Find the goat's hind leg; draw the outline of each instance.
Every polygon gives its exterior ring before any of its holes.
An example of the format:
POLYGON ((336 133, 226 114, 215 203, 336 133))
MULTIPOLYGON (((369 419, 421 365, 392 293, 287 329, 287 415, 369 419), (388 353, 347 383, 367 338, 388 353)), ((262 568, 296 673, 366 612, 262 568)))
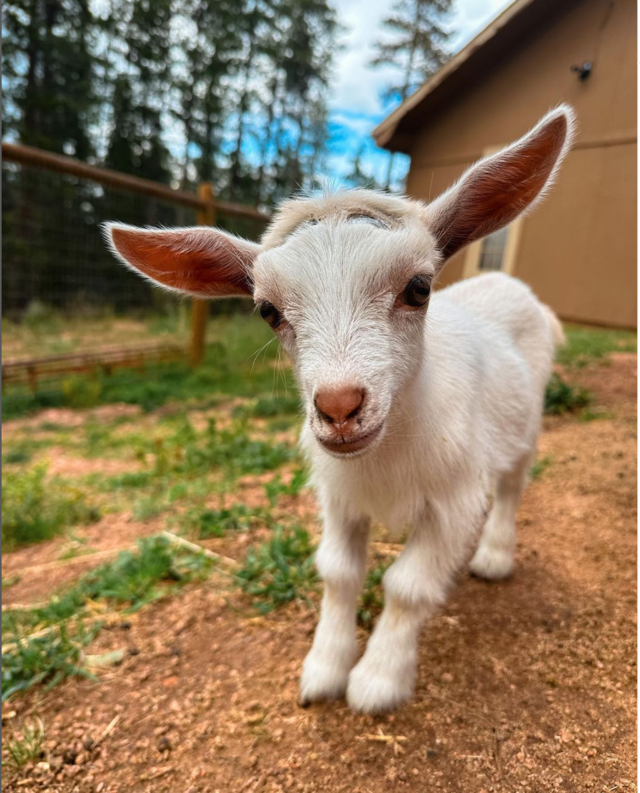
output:
POLYGON ((497 483, 493 506, 483 529, 478 547, 470 565, 471 572, 478 577, 490 580, 500 580, 509 577, 513 570, 516 541, 516 514, 522 495, 527 484, 531 456, 528 454, 521 458, 511 471, 501 476, 497 483))

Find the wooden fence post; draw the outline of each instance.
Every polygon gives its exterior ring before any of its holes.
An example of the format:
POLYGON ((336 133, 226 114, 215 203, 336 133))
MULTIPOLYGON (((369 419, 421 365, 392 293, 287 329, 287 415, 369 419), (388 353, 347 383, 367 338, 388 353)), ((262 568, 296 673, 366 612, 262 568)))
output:
MULTIPOLYGON (((192 301, 192 322, 190 352, 190 364, 195 367, 200 365, 204 359, 205 349, 206 326, 209 313, 209 301, 195 298, 192 301)), ((197 211, 197 225, 215 226, 216 217, 213 188, 211 183, 201 183, 198 188, 198 197, 208 203, 207 207, 197 211)))

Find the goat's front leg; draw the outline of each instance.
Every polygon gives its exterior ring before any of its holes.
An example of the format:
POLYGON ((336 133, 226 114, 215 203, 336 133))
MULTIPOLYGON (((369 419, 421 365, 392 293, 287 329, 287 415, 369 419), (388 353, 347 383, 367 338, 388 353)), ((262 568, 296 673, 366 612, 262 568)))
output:
POLYGON ((356 712, 374 714, 393 710, 413 696, 417 667, 419 634, 422 624, 444 602, 449 585, 457 568, 463 564, 465 556, 463 538, 448 534, 446 525, 434 519, 429 524, 416 526, 401 554, 384 576, 385 607, 366 648, 366 652, 350 674, 347 692, 348 705, 356 712))
POLYGON ((312 647, 304 662, 300 690, 300 705, 307 705, 313 702, 342 697, 346 691, 349 675, 357 657, 356 624, 357 599, 362 585, 365 569, 369 519, 352 520, 346 519, 338 509, 326 510, 323 534, 316 557, 316 565, 324 584, 324 593, 320 617, 312 647))

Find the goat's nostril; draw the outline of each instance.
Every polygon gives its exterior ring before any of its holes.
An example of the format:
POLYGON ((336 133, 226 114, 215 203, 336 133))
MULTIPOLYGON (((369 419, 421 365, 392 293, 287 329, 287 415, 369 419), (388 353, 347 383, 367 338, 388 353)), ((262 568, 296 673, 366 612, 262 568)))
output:
POLYGON ((366 392, 362 389, 353 387, 341 387, 330 389, 324 389, 318 392, 315 398, 315 406, 320 418, 329 423, 341 424, 356 417, 362 408, 366 392))

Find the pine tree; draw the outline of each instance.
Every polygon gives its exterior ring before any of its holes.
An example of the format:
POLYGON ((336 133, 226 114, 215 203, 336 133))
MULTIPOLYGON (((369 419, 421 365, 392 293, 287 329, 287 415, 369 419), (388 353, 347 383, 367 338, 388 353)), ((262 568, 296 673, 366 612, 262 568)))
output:
POLYGON ((279 119, 274 137, 276 152, 274 158, 274 182, 273 195, 277 199, 309 186, 320 158, 320 149, 324 149, 327 140, 325 95, 328 84, 337 24, 334 10, 325 0, 284 0, 279 8, 283 33, 281 51, 276 63, 282 74, 279 114, 279 119), (317 156, 312 156, 312 150, 318 146, 317 156))
MULTIPOLYGON (((448 33, 443 24, 452 5, 452 0, 399 0, 393 8, 394 14, 384 21, 384 25, 396 33, 396 37, 391 41, 377 42, 377 53, 371 62, 373 66, 392 65, 399 69, 399 81, 388 88, 387 97, 397 97, 400 104, 446 61, 447 55, 446 45, 448 33)), ((390 154, 385 186, 390 184, 394 159, 394 155, 390 154)))
POLYGON ((365 147, 363 144, 359 149, 353 164, 353 170, 345 177, 345 181, 352 187, 359 188, 378 189, 379 187, 374 177, 366 174, 362 168, 362 160, 365 147))
MULTIPOLYGON (((5 5, 3 11, 3 61, 5 92, 5 130, 22 143, 86 160, 94 155, 90 128, 96 111, 97 99, 93 90, 94 64, 91 52, 95 30, 94 21, 87 0, 16 0, 5 5)), ((90 185, 62 175, 55 176, 26 167, 4 174, 3 209, 3 250, 7 257, 7 274, 3 273, 3 283, 13 295, 13 304, 7 308, 23 310, 34 297, 49 302, 65 291, 65 284, 75 277, 67 265, 69 237, 61 238, 61 232, 68 217, 73 217, 78 229, 94 220, 90 185)))
POLYGON ((93 62, 90 50, 94 27, 87 0, 16 0, 5 4, 3 18, 3 72, 5 80, 5 128, 14 132, 22 143, 87 159, 93 152, 89 130, 96 101, 93 89, 93 62))
POLYGON ((264 20, 265 7, 257 0, 246 0, 244 7, 240 12, 241 16, 241 32, 244 54, 238 66, 239 80, 237 99, 236 103, 237 113, 235 144, 231 153, 228 177, 228 196, 233 200, 238 199, 238 193, 243 193, 251 190, 251 185, 247 183, 248 174, 243 170, 242 157, 246 128, 245 117, 255 95, 255 91, 252 87, 251 80, 257 59, 263 50, 264 38, 260 40, 265 26, 261 24, 264 20))
POLYGON ((116 170, 188 188, 203 180, 214 181, 217 193, 246 203, 272 203, 274 198, 308 185, 326 155, 327 125, 326 95, 335 40, 336 16, 329 0, 101 0, 13 0, 4 7, 5 130, 23 142, 88 159, 96 158, 116 170))
POLYGON ((167 97, 171 87, 171 45, 170 36, 172 12, 172 0, 112 0, 108 22, 108 30, 115 42, 110 55, 111 62, 109 69, 113 83, 111 131, 107 148, 106 163, 109 167, 163 183, 170 182, 169 155, 163 135, 163 117, 167 107, 167 97))
POLYGON ((177 101, 173 116, 182 124, 183 133, 180 183, 184 188, 195 181, 213 181, 218 173, 217 157, 222 143, 225 124, 230 109, 226 100, 230 87, 225 83, 235 68, 243 44, 238 29, 238 12, 236 0, 182 0, 177 6, 176 16, 181 34, 175 45, 175 58, 176 64, 173 83, 176 89, 177 101))

